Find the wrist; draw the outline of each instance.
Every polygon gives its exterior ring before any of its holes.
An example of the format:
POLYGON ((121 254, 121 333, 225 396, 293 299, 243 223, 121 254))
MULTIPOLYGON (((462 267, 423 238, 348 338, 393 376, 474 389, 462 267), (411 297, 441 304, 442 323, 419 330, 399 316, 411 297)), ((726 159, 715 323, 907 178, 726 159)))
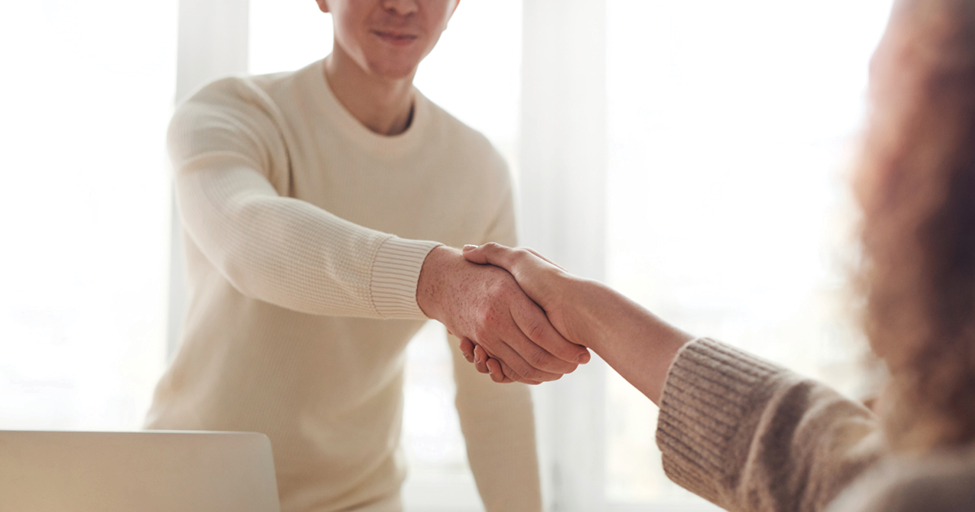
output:
POLYGON ((593 310, 599 294, 601 285, 595 281, 571 276, 563 281, 564 285, 559 295, 561 299, 560 312, 565 321, 568 338, 572 342, 595 350, 599 342, 598 336, 599 328, 598 324, 601 320, 601 316, 593 310))
POLYGON ((417 283, 416 294, 417 305, 427 317, 436 320, 441 320, 443 311, 441 298, 447 286, 447 280, 450 273, 449 269, 458 257, 463 258, 457 250, 441 245, 431 250, 424 260, 417 283))

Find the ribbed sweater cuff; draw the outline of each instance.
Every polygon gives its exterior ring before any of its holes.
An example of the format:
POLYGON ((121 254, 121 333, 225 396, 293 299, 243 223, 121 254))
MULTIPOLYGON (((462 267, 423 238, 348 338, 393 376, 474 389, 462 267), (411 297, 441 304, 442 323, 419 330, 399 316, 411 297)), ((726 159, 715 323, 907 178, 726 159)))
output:
POLYGON ((733 439, 744 421, 760 401, 770 377, 786 370, 730 346, 713 340, 702 338, 687 344, 677 356, 669 371, 662 395, 656 437, 657 444, 663 454, 663 466, 668 477, 683 487, 713 502, 717 502, 731 472, 737 469, 738 464, 729 464, 738 458, 741 447, 733 439))
POLYGON ((443 244, 427 241, 406 240, 393 236, 384 241, 377 252, 373 265, 371 291, 374 306, 382 318, 405 319, 425 319, 426 317, 416 302, 416 292, 419 275, 425 258, 432 249, 443 244))

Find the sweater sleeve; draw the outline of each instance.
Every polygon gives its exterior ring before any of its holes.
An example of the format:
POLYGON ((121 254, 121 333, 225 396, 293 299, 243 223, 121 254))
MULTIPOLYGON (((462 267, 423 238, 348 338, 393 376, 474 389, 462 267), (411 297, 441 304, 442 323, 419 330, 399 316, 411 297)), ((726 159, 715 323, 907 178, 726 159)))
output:
POLYGON ((425 318, 415 301, 416 285, 425 256, 438 243, 403 239, 348 222, 309 203, 279 194, 280 183, 286 182, 288 159, 274 105, 256 88, 239 79, 229 79, 205 88, 178 109, 171 123, 168 138, 171 159, 175 169, 176 196, 184 226, 190 238, 222 276, 243 295, 292 310, 310 314, 383 318, 425 318))
POLYGON ((730 511, 822 511, 847 486, 878 459, 884 450, 879 422, 871 412, 859 404, 845 399, 831 389, 724 344, 708 339, 699 339, 684 347, 671 367, 663 391, 656 438, 663 455, 664 471, 676 483, 730 511))

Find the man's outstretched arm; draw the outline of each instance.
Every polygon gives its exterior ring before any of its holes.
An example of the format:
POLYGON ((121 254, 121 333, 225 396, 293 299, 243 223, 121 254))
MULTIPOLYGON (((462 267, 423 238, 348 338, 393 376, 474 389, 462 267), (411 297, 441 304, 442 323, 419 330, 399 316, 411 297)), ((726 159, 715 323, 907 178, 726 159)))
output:
POLYGON ((481 341, 486 349, 513 362, 514 371, 526 381, 538 382, 555 379, 589 357, 585 349, 565 342, 506 272, 467 263, 460 252, 430 241, 406 240, 352 223, 310 203, 282 195, 275 186, 287 165, 287 153, 278 137, 276 112, 251 85, 239 80, 223 80, 205 88, 179 108, 170 126, 169 147, 176 174, 176 192, 186 232, 210 263, 242 295, 307 314, 383 318, 435 318, 457 334, 481 341))

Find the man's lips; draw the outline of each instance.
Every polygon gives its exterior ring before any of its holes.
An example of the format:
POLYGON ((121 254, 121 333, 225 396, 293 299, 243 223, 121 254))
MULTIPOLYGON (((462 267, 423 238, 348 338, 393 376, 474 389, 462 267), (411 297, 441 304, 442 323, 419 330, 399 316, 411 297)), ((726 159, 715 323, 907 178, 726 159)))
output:
POLYGON ((416 35, 390 31, 374 30, 371 32, 385 42, 398 46, 405 46, 410 44, 418 39, 416 35))

